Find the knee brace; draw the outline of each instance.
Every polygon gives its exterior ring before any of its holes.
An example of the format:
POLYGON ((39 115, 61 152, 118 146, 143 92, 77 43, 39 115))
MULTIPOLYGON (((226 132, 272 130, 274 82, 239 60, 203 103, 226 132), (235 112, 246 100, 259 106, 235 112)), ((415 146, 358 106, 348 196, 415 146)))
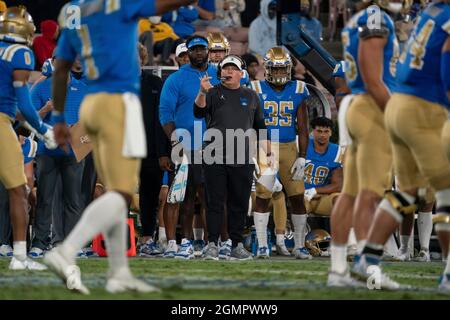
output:
POLYGON ((400 223, 405 215, 410 214, 414 214, 417 209, 417 198, 410 195, 404 192, 398 191, 387 191, 384 198, 380 203, 379 207, 387 212, 396 220, 400 223))

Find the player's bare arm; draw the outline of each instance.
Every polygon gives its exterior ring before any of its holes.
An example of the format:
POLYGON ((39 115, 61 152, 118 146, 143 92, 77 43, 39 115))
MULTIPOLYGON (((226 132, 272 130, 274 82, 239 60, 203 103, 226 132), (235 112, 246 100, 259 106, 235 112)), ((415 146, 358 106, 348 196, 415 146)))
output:
MULTIPOLYGON (((448 36, 446 42, 445 42, 442 50, 443 54, 443 56, 446 55, 448 56, 450 53, 450 36, 448 36)), ((450 67, 450 62, 447 62, 446 65, 446 69, 442 69, 445 70, 447 70, 448 73, 448 67, 450 67)), ((447 96, 450 101, 450 90, 447 91, 447 96)), ((447 59, 448 61, 448 57, 447 59)), ((444 74, 443 75, 444 77, 444 74)), ((447 76, 448 78, 448 75, 447 76)))
POLYGON ((318 194, 330 194, 338 192, 340 192, 342 188, 343 178, 343 170, 342 168, 338 168, 334 170, 333 169, 331 179, 331 183, 326 185, 322 187, 317 187, 316 190, 318 194))
MULTIPOLYGON (((54 109, 56 112, 56 114, 63 114, 67 90, 68 79, 68 74, 72 66, 72 62, 67 61, 60 59, 55 59, 55 70, 52 77, 52 93, 54 109)), ((61 122, 54 125, 54 129, 55 139, 58 145, 68 152, 68 145, 70 142, 70 133, 68 128, 65 122, 61 122)))
POLYGON ((191 0, 158 0, 160 1, 156 1, 155 6, 156 4, 156 14, 159 15, 176 9, 182 6, 193 4, 193 3, 197 1, 191 0))
POLYGON ((382 111, 384 109, 386 104, 390 97, 390 92, 382 80, 383 74, 384 59, 383 56, 384 48, 387 42, 387 38, 376 37, 372 37, 361 41, 358 50, 358 61, 362 78, 368 92, 373 98, 382 111))
POLYGON ((297 110, 297 123, 298 141, 299 157, 306 158, 306 153, 308 148, 309 136, 309 127, 308 118, 309 120, 307 108, 305 101, 303 101, 297 110))

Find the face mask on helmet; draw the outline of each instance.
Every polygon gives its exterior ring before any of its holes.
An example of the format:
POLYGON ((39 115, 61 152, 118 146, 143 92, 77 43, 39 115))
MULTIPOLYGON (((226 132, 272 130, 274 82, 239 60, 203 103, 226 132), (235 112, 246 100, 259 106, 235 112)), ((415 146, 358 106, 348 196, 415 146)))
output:
POLYGON ((274 66, 272 67, 266 67, 266 79, 268 82, 273 84, 279 86, 286 84, 287 82, 291 80, 291 66, 279 67, 274 66))
POLYGON ((153 24, 159 24, 161 21, 162 17, 160 16, 151 16, 150 18, 149 16, 149 21, 153 24))
POLYGON ((314 229, 308 233, 305 239, 305 246, 309 251, 311 255, 315 256, 329 256, 329 248, 331 240, 330 234, 326 231, 322 229, 314 229))

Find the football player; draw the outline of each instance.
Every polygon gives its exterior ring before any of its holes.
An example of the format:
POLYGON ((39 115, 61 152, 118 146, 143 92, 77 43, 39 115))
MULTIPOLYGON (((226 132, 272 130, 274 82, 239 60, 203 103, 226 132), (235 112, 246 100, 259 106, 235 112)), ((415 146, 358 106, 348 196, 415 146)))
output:
POLYGON ((208 33, 207 38, 208 42, 209 56, 209 62, 217 68, 219 63, 224 57, 230 53, 230 45, 228 40, 222 33, 218 32, 214 32, 212 33, 208 33))
POLYGON ((46 270, 45 266, 27 258, 26 237, 28 223, 27 218, 27 202, 26 185, 27 181, 24 169, 24 158, 18 138, 13 129, 13 124, 18 107, 22 115, 37 132, 43 136, 47 147, 55 148, 53 130, 42 122, 32 104, 27 85, 30 74, 34 69, 34 55, 30 48, 35 30, 32 18, 24 6, 19 7, 10 7, 0 15, 0 151, 0 181, 8 191, 10 204, 10 212, 13 229, 13 256, 9 266, 10 270, 46 270))
POLYGON ((342 40, 344 48, 344 56, 347 69, 345 73, 347 83, 354 95, 345 117, 346 121, 339 125, 346 126, 353 141, 346 151, 343 190, 332 211, 331 222, 332 239, 331 250, 331 268, 328 280, 329 286, 342 286, 351 285, 355 282, 349 277, 346 259, 347 242, 350 228, 353 222, 359 254, 363 249, 376 207, 381 200, 385 190, 389 189, 391 180, 390 176, 392 159, 388 136, 384 124, 384 109, 395 83, 395 66, 398 59, 398 45, 395 33, 394 24, 387 11, 395 12, 402 10, 402 4, 389 1, 376 0, 378 1, 364 1, 360 11, 353 16, 342 31, 342 40))
MULTIPOLYGON (((352 268, 352 275, 356 278, 364 280, 368 277, 368 268, 378 265, 384 244, 387 238, 407 216, 415 213, 418 201, 425 196, 425 188, 428 182, 435 191, 436 204, 435 229, 440 239, 443 252, 448 252, 448 238, 450 231, 450 165, 441 145, 441 134, 448 115, 450 87, 450 1, 434 1, 423 11, 415 28, 399 61, 397 76, 398 83, 386 107, 385 116, 386 129, 389 134, 393 153, 395 174, 398 181, 399 190, 387 192, 377 210, 377 214, 362 254, 352 268)), ((450 264, 447 259, 447 264, 438 288, 450 292, 450 264)), ((388 278, 385 274, 380 273, 381 288, 395 289, 401 287, 398 283, 388 278)))
POLYGON ((306 212, 327 216, 331 214, 332 207, 337 199, 342 187, 342 177, 343 173, 342 166, 342 160, 344 153, 344 149, 329 141, 332 134, 333 122, 329 119, 325 117, 318 117, 311 121, 311 126, 313 130, 313 137, 309 142, 304 173, 305 188, 306 188, 304 195, 305 201, 306 212))
MULTIPOLYGON (((264 65, 266 72, 264 81, 252 81, 251 86, 259 95, 264 110, 265 123, 271 136, 275 136, 273 130, 278 130, 280 140, 274 142, 272 147, 273 157, 279 160, 279 175, 293 208, 291 219, 295 230, 294 235, 295 242, 294 255, 297 259, 308 259, 312 258, 305 246, 306 219, 307 219, 303 196, 304 191, 303 172, 306 161, 306 153, 308 146, 308 118, 305 100, 309 96, 309 92, 304 81, 291 81, 292 61, 290 55, 280 47, 274 47, 267 52, 264 59, 264 65), (297 148, 296 139, 297 133, 299 138, 297 148)), ((268 257, 267 234, 267 225, 269 217, 268 206, 269 202, 272 197, 272 190, 267 189, 263 184, 257 183, 257 196, 253 215, 257 234, 259 247, 256 256, 268 257)), ((258 161, 261 174, 268 168, 267 161, 261 151, 258 161)))
POLYGON ((137 26, 139 18, 158 15, 181 6, 191 4, 193 0, 150 0, 116 1, 74 0, 63 7, 59 19, 62 31, 58 44, 53 75, 53 94, 54 110, 51 114, 55 124, 55 135, 59 145, 66 148, 70 140, 70 133, 64 117, 64 104, 67 90, 68 74, 77 56, 81 57, 87 79, 88 92, 82 103, 80 111, 80 122, 88 134, 93 145, 93 154, 96 170, 107 191, 88 206, 79 222, 61 245, 44 257, 44 261, 66 284, 67 288, 87 295, 90 291, 82 284, 79 269, 75 263, 75 254, 97 234, 102 233, 105 237, 108 249, 109 269, 106 290, 111 293, 116 293, 131 290, 141 292, 156 292, 160 290, 133 277, 130 271, 126 255, 126 220, 129 204, 137 187, 140 161, 146 154, 145 133, 138 94, 140 89, 139 78, 140 71, 138 50, 136 45, 138 41, 137 26), (79 25, 73 25, 71 4, 80 8, 79 25))

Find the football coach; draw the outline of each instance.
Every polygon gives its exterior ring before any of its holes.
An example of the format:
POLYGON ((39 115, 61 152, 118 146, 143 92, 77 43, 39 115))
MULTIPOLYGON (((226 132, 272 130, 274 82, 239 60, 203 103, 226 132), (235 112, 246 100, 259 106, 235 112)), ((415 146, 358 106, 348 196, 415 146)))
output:
POLYGON ((254 165, 252 160, 255 148, 256 140, 259 135, 261 146, 266 152, 269 159, 273 159, 270 152, 270 143, 267 138, 267 130, 263 135, 261 130, 266 130, 263 113, 258 95, 252 90, 241 86, 240 81, 244 74, 245 62, 237 55, 228 55, 218 64, 218 76, 222 82, 213 87, 210 82, 208 74, 201 78, 200 90, 194 104, 194 115, 199 118, 205 118, 207 129, 204 136, 203 156, 207 206, 208 247, 204 251, 204 259, 217 259, 218 255, 217 243, 224 214, 224 203, 227 202, 228 224, 228 230, 232 243, 231 259, 243 260, 252 258, 250 253, 245 250, 242 243, 242 238, 248 207, 253 177, 254 165))

